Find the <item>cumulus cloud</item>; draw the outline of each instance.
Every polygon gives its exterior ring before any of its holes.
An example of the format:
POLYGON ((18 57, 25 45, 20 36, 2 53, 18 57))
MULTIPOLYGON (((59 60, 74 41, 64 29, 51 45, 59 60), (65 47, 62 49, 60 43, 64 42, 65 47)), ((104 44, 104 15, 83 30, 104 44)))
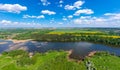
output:
POLYGON ((79 9, 84 3, 84 1, 79 1, 75 2, 73 6, 74 6, 74 7, 79 9))
POLYGON ((66 18, 61 19, 65 21, 68 19, 66 18))
POLYGON ((93 23, 93 22, 96 18, 95 16, 94 18, 90 16, 82 16, 79 18, 72 21, 76 24, 88 24, 93 23))
POLYGON ((63 16, 62 20, 65 21, 67 21, 68 20, 66 16, 63 16))
POLYGON ((120 19, 120 13, 105 13, 104 15, 107 17, 111 17, 111 19, 120 19))
POLYGON ((0 20, 0 27, 38 27, 42 25, 40 23, 30 22, 32 23, 19 22, 15 22, 8 20, 0 20))
POLYGON ((63 3, 63 0, 60 0, 59 3, 63 3))
POLYGON ((41 0, 42 4, 42 5, 46 6, 50 4, 52 4, 46 0, 41 0))
POLYGON ((75 10, 75 7, 70 5, 66 5, 65 8, 67 10, 75 10))
POLYGON ((119 26, 120 28, 120 13, 108 13, 110 14, 107 13, 105 14, 101 17, 97 17, 87 16, 81 16, 80 18, 76 19, 73 20, 73 23, 76 24, 83 24, 81 25, 85 24, 89 24, 94 26, 95 25, 102 27, 106 26, 107 27, 112 26, 112 27, 116 26, 114 27, 118 26, 117 27, 119 26))
POLYGON ((90 9, 83 9, 81 10, 77 10, 74 14, 75 16, 79 16, 81 14, 93 14, 95 12, 90 9))
POLYGON ((64 23, 60 22, 58 24, 62 25, 64 23))
POLYGON ((56 14, 56 12, 47 10, 42 10, 41 13, 43 14, 54 15, 56 14))
POLYGON ((44 15, 36 16, 24 15, 23 14, 23 18, 32 18, 41 19, 46 17, 44 15))
POLYGON ((26 11, 27 9, 27 7, 26 6, 22 6, 18 4, 0 4, 0 11, 4 11, 12 13, 21 13, 21 11, 26 11))
POLYGON ((86 16, 82 16, 78 19, 75 19, 74 22, 76 24, 88 24, 101 23, 106 23, 104 22, 108 21, 108 19, 101 17, 96 17, 86 16))
POLYGON ((69 20, 70 19, 74 17, 71 15, 68 16, 69 20))
POLYGON ((4 25, 9 24, 12 22, 7 20, 3 20, 1 21, 0 22, 2 24, 6 24, 4 25))
POLYGON ((84 3, 84 1, 77 1, 72 5, 66 5, 64 9, 69 10, 71 10, 80 9, 81 7, 84 3))
POLYGON ((63 2, 64 4, 63 0, 60 0, 59 3, 59 7, 63 7, 63 2))

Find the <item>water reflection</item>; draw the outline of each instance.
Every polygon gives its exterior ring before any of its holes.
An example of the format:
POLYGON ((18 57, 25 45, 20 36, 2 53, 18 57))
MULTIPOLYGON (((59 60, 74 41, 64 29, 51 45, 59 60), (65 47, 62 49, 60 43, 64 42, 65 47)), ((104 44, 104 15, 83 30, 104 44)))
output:
POLYGON ((41 42, 29 41, 21 43, 16 43, 16 44, 11 41, 8 41, 0 40, 0 42, 8 42, 5 44, 0 44, 0 53, 4 51, 9 51, 13 50, 18 49, 26 50, 30 52, 37 52, 35 51, 40 52, 46 52, 50 50, 63 50, 67 51, 69 50, 73 50, 73 52, 70 57, 75 58, 83 58, 87 55, 88 55, 89 52, 96 51, 107 51, 111 53, 116 53, 114 54, 120 56, 120 48, 111 47, 98 44, 96 44, 85 42, 66 42, 68 43, 64 42, 66 43, 60 42, 41 42))

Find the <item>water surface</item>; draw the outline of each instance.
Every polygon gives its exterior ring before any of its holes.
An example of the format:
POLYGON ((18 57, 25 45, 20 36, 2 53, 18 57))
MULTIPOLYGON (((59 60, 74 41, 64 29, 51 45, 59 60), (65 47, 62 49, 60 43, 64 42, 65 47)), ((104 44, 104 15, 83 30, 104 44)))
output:
POLYGON ((17 49, 21 49, 26 50, 30 52, 37 52, 35 51, 40 52, 46 52, 50 50, 64 50, 66 51, 73 50, 72 54, 69 56, 72 58, 82 59, 83 58, 91 52, 94 51, 106 51, 112 53, 113 53, 118 56, 120 56, 120 48, 117 48, 103 45, 91 43, 85 42, 39 42, 31 41, 20 43, 16 43, 16 44, 11 41, 4 40, 0 40, 0 42, 8 42, 4 44, 0 44, 0 53, 4 52, 5 51, 9 51, 17 49))

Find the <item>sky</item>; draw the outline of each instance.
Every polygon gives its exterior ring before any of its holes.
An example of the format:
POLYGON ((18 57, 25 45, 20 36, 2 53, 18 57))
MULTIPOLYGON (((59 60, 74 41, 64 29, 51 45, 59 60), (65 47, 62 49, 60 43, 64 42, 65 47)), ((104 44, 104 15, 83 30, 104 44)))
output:
POLYGON ((120 27, 120 0, 0 0, 0 28, 3 27, 38 27, 120 27))

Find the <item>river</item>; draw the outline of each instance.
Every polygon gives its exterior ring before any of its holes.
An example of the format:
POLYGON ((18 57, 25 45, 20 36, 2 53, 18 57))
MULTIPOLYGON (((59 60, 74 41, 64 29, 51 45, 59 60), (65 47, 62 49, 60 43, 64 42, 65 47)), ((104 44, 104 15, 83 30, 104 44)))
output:
POLYGON ((120 48, 112 47, 99 44, 97 44, 86 42, 42 42, 30 41, 18 43, 13 43, 13 41, 7 40, 0 40, 0 53, 4 52, 5 51, 9 51, 19 49, 25 50, 29 52, 39 52, 43 53, 48 51, 51 50, 63 50, 67 51, 71 50, 73 51, 71 55, 69 56, 72 58, 81 59, 88 55, 90 52, 95 51, 106 51, 112 54, 114 54, 118 56, 120 56, 120 48))

